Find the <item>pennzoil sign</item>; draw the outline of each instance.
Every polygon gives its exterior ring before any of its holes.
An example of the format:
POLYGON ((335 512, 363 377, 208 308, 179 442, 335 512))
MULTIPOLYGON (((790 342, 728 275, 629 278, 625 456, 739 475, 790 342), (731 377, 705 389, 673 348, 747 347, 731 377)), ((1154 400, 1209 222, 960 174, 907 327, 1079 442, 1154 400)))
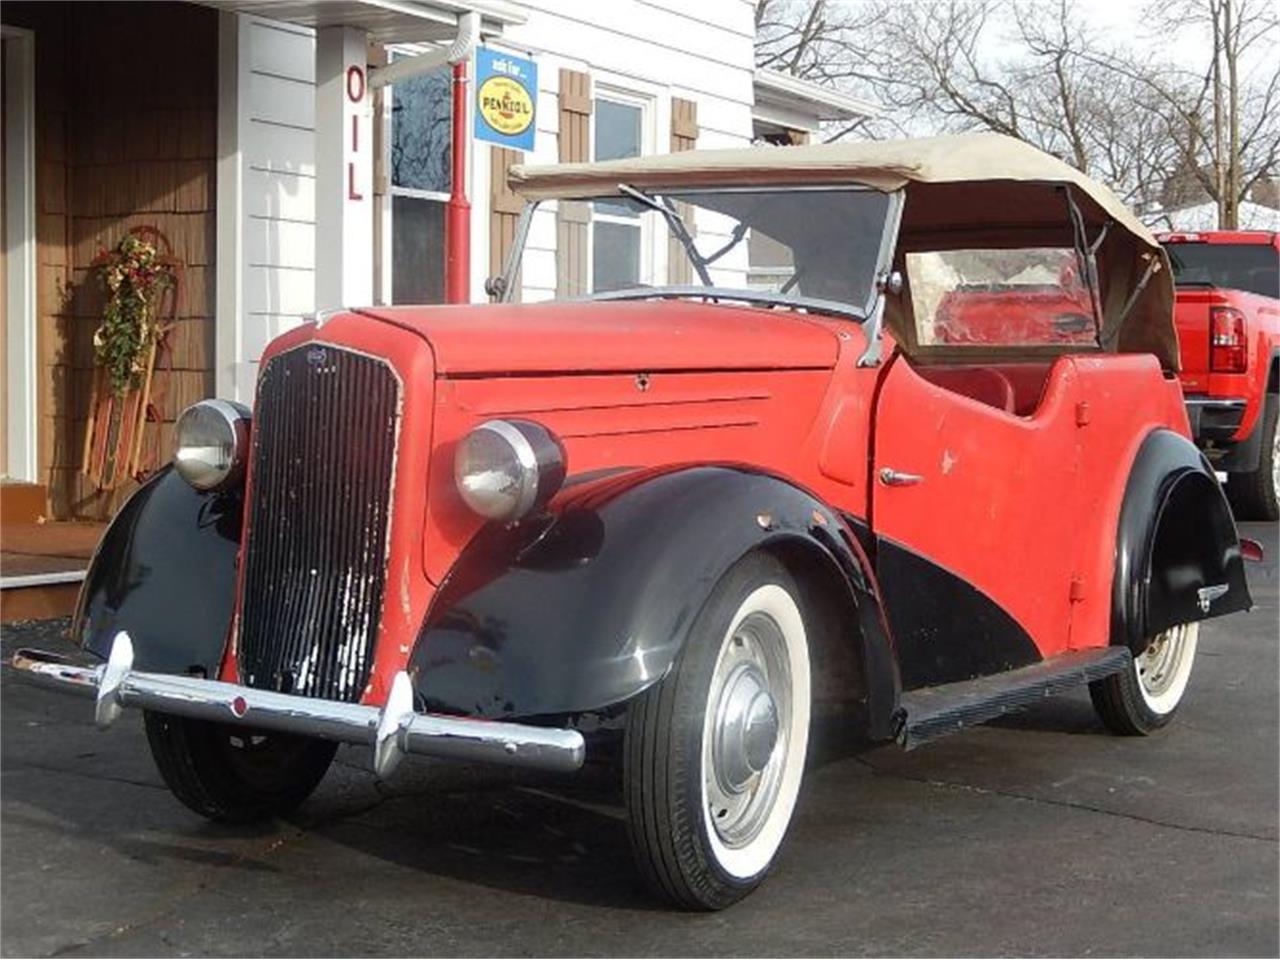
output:
POLYGON ((476 52, 476 101, 474 133, 476 138, 510 148, 529 151, 533 149, 536 127, 537 69, 533 61, 481 47, 476 52))

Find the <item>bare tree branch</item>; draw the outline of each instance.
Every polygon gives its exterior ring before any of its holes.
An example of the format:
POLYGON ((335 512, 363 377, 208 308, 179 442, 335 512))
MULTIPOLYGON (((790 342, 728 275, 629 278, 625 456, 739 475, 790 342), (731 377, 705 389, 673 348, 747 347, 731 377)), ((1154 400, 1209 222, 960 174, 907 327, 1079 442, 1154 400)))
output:
POLYGON ((1210 200, 1218 205, 1220 224, 1235 225, 1239 205, 1261 185, 1277 183, 1280 167, 1280 61, 1267 53, 1280 33, 1280 9, 1270 0, 1150 0, 1141 13, 1152 38, 1140 47, 1097 35, 1072 0, 888 0, 845 3, 828 0, 756 0, 757 63, 880 101, 887 108, 883 119, 860 118, 824 130, 824 139, 987 129, 1026 140, 1103 180, 1142 214, 1155 220, 1163 208, 1210 200), (1196 31, 1206 42, 1203 63, 1175 63, 1161 53, 1161 44, 1183 31, 1196 31))

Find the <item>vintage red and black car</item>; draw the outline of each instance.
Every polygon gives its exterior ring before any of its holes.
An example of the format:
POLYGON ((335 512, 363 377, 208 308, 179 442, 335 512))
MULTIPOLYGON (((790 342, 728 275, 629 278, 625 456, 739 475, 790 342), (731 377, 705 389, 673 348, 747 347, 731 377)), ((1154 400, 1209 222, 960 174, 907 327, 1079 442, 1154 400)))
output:
POLYGON ((685 907, 723 908, 760 883, 780 847, 800 791, 811 724, 830 716, 850 735, 914 745, 1085 682, 1107 727, 1143 735, 1167 724, 1188 686, 1201 620, 1249 607, 1237 530, 1214 473, 1191 441, 1178 379, 1170 272, 1162 247, 1107 190, 1033 148, 997 136, 742 150, 513 170, 512 185, 529 199, 509 265, 489 306, 356 308, 321 317, 274 340, 262 358, 254 409, 208 400, 183 414, 174 464, 145 485, 114 520, 90 569, 73 630, 100 665, 79 666, 28 650, 15 663, 36 678, 95 695, 99 723, 140 707, 157 765, 179 800, 213 819, 244 820, 287 812, 317 787, 339 741, 366 745, 384 778, 406 752, 573 772, 596 744, 619 743, 627 817, 639 869, 657 891, 685 907), (637 241, 647 250, 638 274, 616 250, 637 241))

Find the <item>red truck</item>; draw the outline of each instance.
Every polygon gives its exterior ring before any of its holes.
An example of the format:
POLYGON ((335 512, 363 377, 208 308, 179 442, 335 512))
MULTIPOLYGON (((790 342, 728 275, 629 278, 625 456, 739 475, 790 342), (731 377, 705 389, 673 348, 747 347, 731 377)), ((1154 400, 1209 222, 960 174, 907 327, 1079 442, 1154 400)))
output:
POLYGON ((1280 434, 1277 430, 1280 397, 1280 233, 1253 231, 1168 233, 1158 237, 1169 254, 1176 285, 1175 317, 1181 348, 1181 378, 1193 435, 1218 470, 1227 473, 1227 495, 1239 519, 1276 520, 1280 515, 1280 434))

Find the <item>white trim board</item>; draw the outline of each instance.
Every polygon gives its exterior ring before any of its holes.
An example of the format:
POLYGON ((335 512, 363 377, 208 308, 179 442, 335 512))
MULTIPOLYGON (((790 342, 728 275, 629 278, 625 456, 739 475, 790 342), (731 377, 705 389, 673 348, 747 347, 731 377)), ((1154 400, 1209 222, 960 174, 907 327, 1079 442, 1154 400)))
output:
POLYGON ((7 478, 30 482, 38 481, 37 307, 36 296, 35 141, 34 58, 35 36, 32 31, 4 26, 1 34, 6 47, 4 60, 5 134, 4 170, 6 263, 5 276, 7 417, 8 422, 7 478))
POLYGON ((0 577, 0 590, 19 589, 55 585, 77 583, 82 582, 85 578, 87 572, 83 569, 78 570, 62 571, 27 575, 17 575, 0 577))

